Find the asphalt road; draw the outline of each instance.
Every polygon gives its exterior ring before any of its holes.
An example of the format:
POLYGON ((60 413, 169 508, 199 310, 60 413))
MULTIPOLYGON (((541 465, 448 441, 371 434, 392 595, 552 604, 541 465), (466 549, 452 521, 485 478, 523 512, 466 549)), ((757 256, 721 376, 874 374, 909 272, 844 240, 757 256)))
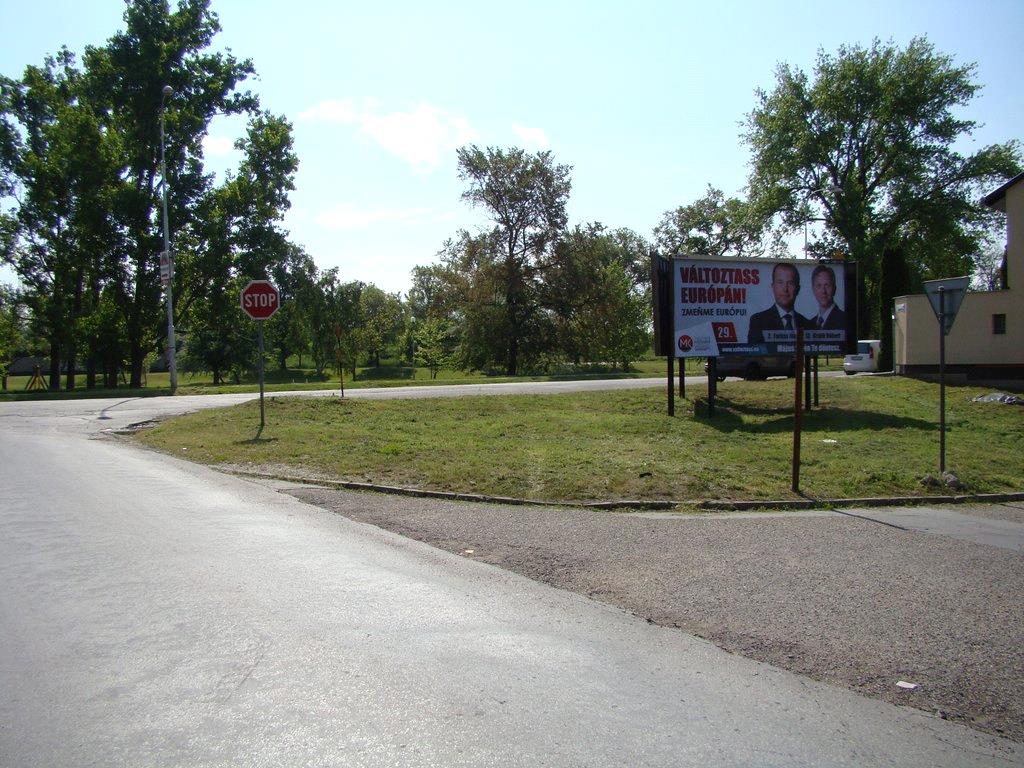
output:
POLYGON ((101 430, 252 396, 0 404, 0 766, 165 765, 498 765, 606 766, 633 765, 1022 765, 1022 746, 736 656, 681 631, 651 625, 622 610, 332 514, 260 485, 100 437, 101 430))

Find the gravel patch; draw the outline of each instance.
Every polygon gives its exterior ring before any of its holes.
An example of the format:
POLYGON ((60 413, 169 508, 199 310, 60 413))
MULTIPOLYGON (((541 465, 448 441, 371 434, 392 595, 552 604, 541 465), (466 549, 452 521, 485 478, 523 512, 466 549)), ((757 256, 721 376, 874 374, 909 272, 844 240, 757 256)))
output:
POLYGON ((727 650, 891 702, 931 712, 1024 743, 1024 558, 1014 552, 934 535, 898 529, 843 515, 640 515, 561 508, 507 507, 306 488, 286 491, 300 499, 358 520, 620 607, 654 623, 677 628, 709 640, 727 650), (912 692, 897 687, 898 680, 919 684, 912 692))

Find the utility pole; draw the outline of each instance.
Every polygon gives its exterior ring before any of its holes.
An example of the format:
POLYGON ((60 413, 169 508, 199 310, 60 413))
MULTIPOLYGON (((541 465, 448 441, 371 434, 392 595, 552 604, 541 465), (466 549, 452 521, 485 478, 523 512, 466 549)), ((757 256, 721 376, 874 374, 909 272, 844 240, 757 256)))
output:
POLYGON ((173 93, 171 86, 165 85, 162 90, 160 113, 160 150, 163 226, 164 251, 168 264, 168 271, 166 283, 166 298, 168 361, 171 395, 175 394, 177 386, 176 351, 176 345, 173 314, 173 294, 172 289, 174 269, 174 261, 170 243, 168 208, 168 186, 165 155, 165 119, 166 101, 173 93))

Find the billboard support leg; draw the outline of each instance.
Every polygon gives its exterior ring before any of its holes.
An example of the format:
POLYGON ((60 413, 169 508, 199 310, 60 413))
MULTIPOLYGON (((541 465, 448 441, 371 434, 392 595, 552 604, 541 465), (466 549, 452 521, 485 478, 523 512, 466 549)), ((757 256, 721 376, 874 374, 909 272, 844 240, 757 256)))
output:
POLYGON ((708 357, 708 417, 713 416, 715 412, 715 404, 717 392, 717 357, 708 357))
POLYGON ((810 356, 804 354, 803 358, 804 372, 804 398, 805 410, 811 410, 812 406, 812 374, 810 360, 810 356))
POLYGON ((680 358, 678 379, 679 383, 679 397, 685 400, 686 396, 685 373, 687 358, 680 358))
POLYGON ((815 407, 819 406, 819 356, 815 355, 813 358, 813 402, 815 407))
POLYGON ((667 408, 669 417, 674 416, 674 378, 673 363, 674 359, 672 355, 667 355, 667 408))
POLYGON ((794 411, 793 452, 792 463, 792 481, 791 488, 794 493, 799 493, 800 455, 802 419, 802 405, 801 401, 804 352, 803 329, 797 329, 795 370, 794 411))

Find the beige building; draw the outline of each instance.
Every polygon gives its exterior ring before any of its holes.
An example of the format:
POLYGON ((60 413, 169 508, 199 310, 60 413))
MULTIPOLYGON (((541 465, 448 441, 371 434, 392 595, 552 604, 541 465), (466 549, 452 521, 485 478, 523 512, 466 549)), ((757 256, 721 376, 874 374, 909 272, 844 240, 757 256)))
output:
MULTIPOLYGON (((967 292, 946 342, 946 371, 955 380, 1007 380, 1024 381, 1024 173, 1018 175, 983 199, 985 205, 1007 214, 1007 247, 1000 278, 1000 290, 967 292)), ((937 373, 939 358, 938 322, 925 294, 896 297, 894 301, 894 368, 896 373, 913 376, 937 373)))

